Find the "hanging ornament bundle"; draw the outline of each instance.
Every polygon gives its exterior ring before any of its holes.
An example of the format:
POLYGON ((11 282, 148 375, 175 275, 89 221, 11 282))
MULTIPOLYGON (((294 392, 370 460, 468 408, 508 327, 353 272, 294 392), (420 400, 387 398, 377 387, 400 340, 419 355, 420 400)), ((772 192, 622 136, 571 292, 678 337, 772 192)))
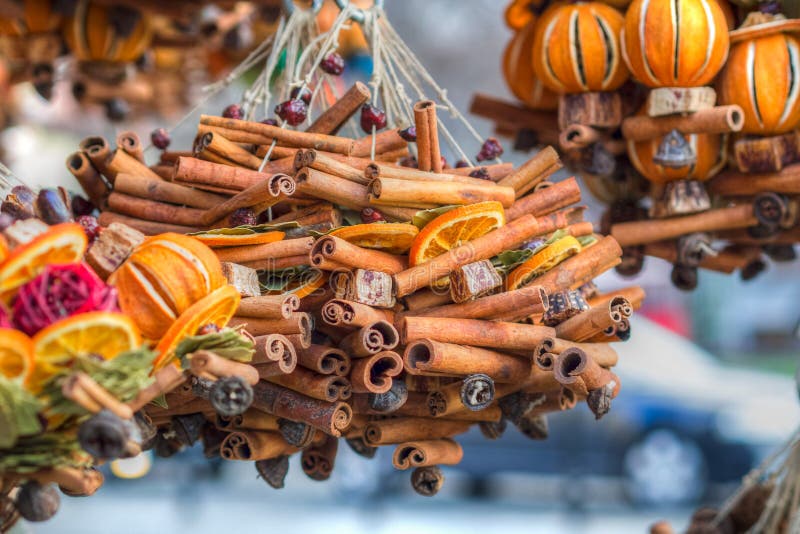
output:
POLYGON ((591 280, 620 263, 623 251, 613 237, 599 235, 584 217, 577 180, 549 181, 562 164, 554 148, 545 149, 518 168, 497 159, 503 151, 496 139, 482 140, 391 27, 380 5, 365 10, 346 4, 326 32, 318 33, 313 9, 295 8, 280 24, 260 63, 266 66, 238 103, 227 106, 221 115, 201 115, 192 150, 175 151, 166 128, 152 132, 149 152, 134 132, 122 132, 113 144, 100 137, 87 138, 66 162, 87 197, 14 186, 4 201, 0 288, 7 334, 21 341, 0 351, 0 414, 15 423, 0 433, 0 511, 4 530, 20 517, 40 521, 55 514, 59 498, 54 483, 66 494, 91 494, 103 484, 97 461, 131 456, 150 448, 164 458, 200 441, 207 456, 251 462, 270 486, 283 487, 291 455, 300 455, 303 472, 316 481, 330 477, 341 444, 370 459, 381 445, 393 448, 393 467, 412 471, 411 484, 422 495, 435 495, 445 480, 440 466, 459 464, 463 456, 458 436, 477 425, 488 440, 500 437, 510 423, 531 439, 547 438, 547 417, 585 402, 599 420, 620 391, 615 344, 631 337, 630 318, 645 296, 638 286, 602 293, 591 280), (375 64, 372 80, 341 90, 338 34, 360 23, 375 64), (474 165, 439 116, 441 110, 476 139, 478 165, 474 165), (460 161, 451 167, 441 153, 447 143, 460 161), (145 163, 145 153, 161 150, 157 162, 145 163))
POLYGON ((624 248, 623 260, 616 270, 626 276, 640 272, 645 256, 656 256, 673 264, 672 281, 680 289, 693 289, 698 283, 698 268, 727 273, 738 271, 747 280, 765 269, 767 257, 775 261, 793 261, 800 230, 796 196, 800 193, 797 136, 800 108, 796 81, 799 19, 786 18, 777 2, 744 3, 739 8, 723 0, 688 0, 553 2, 542 0, 516 0, 506 10, 506 23, 515 32, 504 54, 502 68, 509 87, 522 104, 514 104, 477 94, 471 111, 494 120, 498 133, 515 138, 515 147, 524 150, 555 141, 566 164, 580 173, 591 192, 608 206, 602 225, 624 248))

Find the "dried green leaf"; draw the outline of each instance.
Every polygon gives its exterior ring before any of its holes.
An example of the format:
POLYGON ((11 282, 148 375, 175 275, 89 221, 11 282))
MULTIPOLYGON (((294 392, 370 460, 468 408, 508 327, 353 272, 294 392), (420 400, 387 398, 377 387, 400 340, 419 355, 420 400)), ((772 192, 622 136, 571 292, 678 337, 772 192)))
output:
POLYGON ((218 332, 203 335, 187 336, 178 345, 175 352, 184 368, 188 368, 189 364, 186 358, 187 355, 200 350, 207 350, 227 359, 243 362, 250 362, 255 351, 253 341, 242 334, 240 330, 229 328, 224 328, 218 332))
POLYGON ((29 392, 23 388, 20 383, 10 380, 0 374, 0 449, 10 448, 15 444, 20 436, 25 436, 39 433, 42 429, 38 414, 42 408, 41 402, 29 392))
POLYGON ((194 236, 207 236, 226 235, 230 236, 243 235, 250 235, 275 231, 285 231, 293 229, 301 228, 301 225, 294 221, 275 224, 246 225, 230 228, 220 228, 207 230, 188 234, 194 236))
POLYGON ((415 213, 411 222, 421 230, 429 223, 439 216, 452 210, 458 207, 457 205, 448 205, 426 210, 421 210, 415 213))

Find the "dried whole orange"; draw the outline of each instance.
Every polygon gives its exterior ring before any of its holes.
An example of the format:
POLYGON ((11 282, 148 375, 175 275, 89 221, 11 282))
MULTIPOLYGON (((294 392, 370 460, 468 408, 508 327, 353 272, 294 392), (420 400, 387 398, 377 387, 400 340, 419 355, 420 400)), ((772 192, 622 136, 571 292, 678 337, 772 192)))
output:
POLYGON ((560 2, 551 5, 536 23, 532 57, 534 71, 539 79, 551 90, 558 93, 578 93, 590 91, 612 91, 620 87, 628 78, 629 72, 621 56, 619 34, 624 21, 622 14, 612 7, 597 1, 568 3, 560 2))
POLYGON ((120 308, 134 319, 145 337, 154 340, 160 339, 173 322, 189 307, 225 283, 219 260, 212 250, 192 237, 169 233, 149 238, 139 246, 112 276, 109 281, 118 288, 120 308))
POLYGON ((725 13, 717 1, 701 0, 634 0, 628 8, 620 35, 624 60, 634 77, 642 83, 650 87, 695 87, 705 85, 713 79, 725 63, 729 49, 728 24, 725 13))
POLYGON ((491 231, 505 224, 505 215, 502 205, 495 201, 487 201, 459 207, 446 212, 434 219, 423 228, 415 238, 409 252, 409 265, 413 266, 430 260, 464 243, 482 236, 491 231))

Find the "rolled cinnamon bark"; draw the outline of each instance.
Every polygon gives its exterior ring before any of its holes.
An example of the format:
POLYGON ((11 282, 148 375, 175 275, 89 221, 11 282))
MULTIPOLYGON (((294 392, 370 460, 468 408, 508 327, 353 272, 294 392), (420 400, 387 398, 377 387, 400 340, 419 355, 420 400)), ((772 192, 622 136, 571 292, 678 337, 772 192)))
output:
POLYGON ((217 415, 216 422, 216 426, 222 430, 228 431, 243 430, 279 431, 278 418, 275 416, 256 409, 250 408, 243 413, 238 415, 230 416, 217 415))
POLYGON ((578 400, 578 396, 571 390, 564 387, 539 394, 535 407, 531 410, 531 415, 544 415, 550 413, 568 410, 574 408, 578 400))
POLYGON ((534 192, 517 200, 511 207, 506 210, 506 221, 513 221, 527 214, 542 216, 581 201, 581 192, 578 184, 574 177, 570 177, 551 186, 534 192))
POLYGON ((383 203, 399 203, 413 205, 448 205, 452 204, 461 205, 484 201, 499 201, 506 209, 514 205, 515 193, 512 188, 495 185, 491 182, 483 184, 469 184, 457 182, 419 182, 411 180, 401 180, 389 178, 378 178, 369 185, 369 194, 370 202, 377 200, 383 203))
POLYGON ((283 294, 281 295, 266 295, 253 297, 249 297, 241 299, 236 315, 244 317, 252 317, 270 319, 290 318, 293 312, 298 311, 300 304, 300 300, 295 294, 283 294))
POLYGON ((298 367, 291 374, 275 375, 266 379, 271 382, 301 393, 306 396, 328 402, 334 402, 340 400, 346 400, 351 396, 352 390, 350 381, 345 377, 334 375, 322 375, 303 367, 298 367))
POLYGON ((422 317, 440 317, 478 319, 494 319, 510 313, 526 316, 536 313, 543 313, 548 307, 546 291, 541 286, 532 285, 515 290, 486 296, 470 301, 458 304, 447 304, 414 311, 405 312, 404 315, 422 317))
MULTIPOLYGON (((279 374, 288 374, 294 371, 298 362, 297 350, 290 336, 286 336, 279 334, 270 334, 254 337, 254 354, 250 364, 255 366, 259 374, 262 378, 279 374)), ((293 336, 298 338, 298 340, 303 338, 298 336, 293 336)))
MULTIPOLYGON (((550 368, 551 370, 555 362, 554 358, 559 354, 569 349, 576 348, 581 350, 592 357, 593 360, 603 367, 612 367, 616 365, 618 361, 618 355, 611 345, 607 343, 578 343, 558 338, 549 338, 544 340, 541 344, 534 349, 534 359, 539 365, 539 358, 546 353, 552 358, 550 368)), ((548 368, 540 366, 545 369, 548 368)))
POLYGON ((232 141, 224 137, 221 133, 208 132, 200 136, 195 150, 209 150, 217 155, 243 167, 250 169, 257 170, 263 161, 257 156, 246 150, 232 141))
POLYGON ((739 105, 727 105, 699 110, 690 114, 671 115, 659 117, 650 117, 646 115, 637 115, 626 118, 622 123, 622 133, 626 140, 636 142, 659 138, 675 129, 684 134, 719 134, 740 131, 744 124, 744 113, 739 105))
POLYGON ((580 342, 590 339, 612 327, 624 319, 623 315, 615 309, 619 306, 626 306, 632 310, 630 303, 622 297, 615 297, 607 305, 593 307, 560 323, 555 327, 557 336, 560 338, 576 342, 580 342))
POLYGON ((205 125, 221 127, 233 130, 238 130, 261 135, 264 139, 263 143, 267 144, 273 140, 277 140, 280 144, 296 148, 309 148, 349 155, 353 152, 355 141, 351 139, 317 133, 308 133, 291 130, 261 123, 206 115, 201 115, 200 123, 205 125))
POLYGON ((666 219, 636 221, 614 224, 611 228, 611 234, 623 247, 651 243, 671 239, 691 233, 720 231, 755 226, 758 222, 754 214, 752 204, 743 204, 730 207, 714 209, 696 214, 666 219))
POLYGON ((588 299, 587 302, 591 307, 600 306, 609 303, 616 297, 623 297, 629 302, 634 310, 638 310, 642 305, 646 295, 645 292, 641 286, 631 286, 596 295, 588 299))
POLYGON ((371 356, 357 359, 353 361, 350 376, 352 383, 353 391, 357 393, 373 393, 377 394, 388 392, 392 385, 393 378, 398 376, 403 370, 403 359, 394 351, 382 351, 371 356))
POLYGON ((442 166, 438 135, 438 122, 436 114, 436 107, 435 102, 428 100, 421 100, 414 104, 413 108, 416 133, 418 168, 423 171, 430 171, 437 173, 442 172, 442 166))
POLYGON ((368 87, 364 84, 358 81, 346 92, 330 107, 317 117, 317 119, 307 128, 306 132, 333 135, 360 109, 362 105, 368 101, 371 95, 368 87))
POLYGON ((559 144, 563 150, 567 151, 572 150, 585 148, 592 144, 602 140, 603 134, 598 130, 588 125, 576 124, 571 124, 560 133, 559 138, 559 144))
POLYGON ((301 312, 293 312, 290 318, 272 319, 265 319, 246 317, 233 317, 228 325, 232 327, 244 326, 248 332, 255 336, 265 335, 274 333, 283 334, 301 334, 305 335, 313 330, 313 324, 311 316, 307 313, 301 312))
POLYGON ((529 359, 524 359, 495 351, 476 347, 435 341, 428 339, 420 339, 408 342, 403 357, 403 361, 407 372, 413 374, 442 374, 454 376, 464 376, 477 373, 484 373, 497 382, 519 382, 525 379, 530 373, 531 364, 529 359))
POLYGON ((431 317, 404 317, 398 320, 398 328, 402 345, 415 340, 426 339, 447 343, 492 348, 498 350, 532 350, 547 337, 554 337, 556 331, 551 327, 513 323, 509 323, 470 319, 462 319, 431 317))
MULTIPOLYGON (((371 206, 367 187, 309 168, 305 168, 298 171, 295 176, 298 192, 353 209, 358 210, 371 206)), ((416 213, 415 209, 384 206, 378 209, 384 215, 395 220, 404 221, 410 221, 416 213)))
POLYGON ((399 342, 399 337, 398 332, 392 324, 386 321, 382 320, 363 327, 346 336, 338 346, 352 357, 359 358, 364 358, 383 351, 389 351, 395 348, 399 342))
POLYGON ((320 443, 313 443, 302 451, 301 456, 301 467, 306 475, 313 480, 322 481, 328 479, 332 473, 338 448, 338 439, 326 435, 320 443))
POLYGON ((332 347, 311 344, 309 347, 297 348, 298 360, 299 364, 308 369, 324 375, 333 374, 339 376, 345 376, 350 373, 351 365, 350 357, 343 351, 332 347))
POLYGON ((403 470, 411 468, 435 465, 457 465, 463 457, 463 451, 460 445, 451 439, 438 439, 434 440, 415 441, 399 444, 396 448, 393 455, 393 464, 395 468, 403 470))
POLYGON ((314 238, 310 237, 302 237, 304 238, 289 239, 258 245, 250 245, 216 248, 214 250, 220 260, 224 262, 230 262, 242 264, 255 261, 298 256, 304 256, 306 265, 308 262, 308 255, 314 243, 314 238))
POLYGON ((346 404, 342 402, 330 403, 314 399, 278 385, 262 381, 253 387, 254 393, 253 407, 293 421, 303 422, 328 434, 338 437, 349 426, 352 416, 352 409, 346 404))
MULTIPOLYGON (((114 185, 114 191, 143 199, 164 202, 196 208, 209 209, 227 200, 224 196, 197 190, 192 188, 144 176, 139 176, 120 172, 116 177, 114 185)), ((191 224, 197 224, 202 221, 195 221, 191 224)))
POLYGON ((127 173, 139 176, 145 176, 155 180, 161 180, 160 176, 154 172, 143 163, 126 152, 118 148, 105 163, 105 170, 103 174, 112 181, 115 180, 116 176, 121 173, 127 173))
POLYGON ((322 317, 323 321, 333 326, 342 326, 361 327, 381 320, 385 320, 391 323, 394 321, 394 312, 387 310, 374 308, 370 306, 356 302, 340 299, 334 299, 327 302, 322 308, 320 313, 322 317))
POLYGON ((610 371, 598 365, 593 359, 580 349, 572 348, 561 353, 556 360, 553 373, 556 380, 564 386, 579 395, 586 396, 590 392, 603 387, 614 380, 615 384, 611 398, 616 397, 620 388, 619 379, 610 371))
POLYGON ((550 294, 561 290, 574 289, 593 279, 606 270, 622 255, 622 250, 618 242, 612 236, 606 236, 596 243, 582 250, 577 254, 564 261, 544 274, 536 278, 534 283, 541 286, 550 294))
POLYGON ((144 219, 149 221, 190 227, 202 220, 204 211, 194 208, 181 207, 136 197, 122 193, 114 192, 108 196, 108 205, 110 210, 131 217, 144 219))
POLYGON ((76 152, 68 157, 66 163, 68 169, 78 182, 92 203, 100 210, 104 209, 106 204, 106 200, 110 190, 98 171, 84 152, 76 152))
MULTIPOLYGON (((453 303, 449 290, 445 291, 436 291, 432 289, 423 289, 405 296, 402 300, 406 310, 415 312, 434 307, 447 305, 453 303)), ((409 315, 416 315, 416 313, 409 313, 409 315)))
POLYGON ((375 446, 405 443, 410 441, 429 440, 447 438, 467 432, 471 426, 470 422, 416 417, 400 417, 398 418, 372 421, 367 424, 363 432, 365 442, 370 445, 375 446))
POLYGON ((139 137, 134 131, 124 131, 117 135, 116 141, 117 147, 122 149, 128 154, 140 162, 144 163, 144 151, 139 137))
POLYGON ((274 174, 287 174, 293 171, 292 158, 286 158, 269 163, 261 172, 240 167, 234 167, 189 157, 179 157, 176 163, 174 181, 199 187, 209 186, 226 190, 243 191, 270 178, 274 174))
POLYGON ((478 170, 484 170, 487 174, 489 179, 495 182, 498 182, 515 171, 513 163, 505 162, 507 163, 499 163, 474 167, 459 167, 447 169, 448 173, 456 175, 468 176, 472 173, 478 170))
POLYGON ((121 402, 94 380, 87 374, 82 372, 77 372, 70 375, 64 381, 61 389, 64 396, 82 406, 92 413, 96 413, 104 409, 108 410, 117 416, 123 419, 131 419, 133 415, 133 411, 130 406, 121 402))
POLYGON ((766 192, 795 195, 800 194, 800 162, 786 167, 777 172, 754 174, 731 171, 723 172, 709 182, 708 189, 710 193, 728 196, 748 196, 766 192))
POLYGON ((135 399, 131 400, 128 404, 134 413, 139 410, 156 398, 176 388, 180 385, 186 382, 186 375, 175 366, 170 365, 162 368, 154 373, 154 381, 148 386, 140 390, 135 399))
POLYGON ((194 375, 202 377, 212 377, 219 378, 233 376, 237 376, 241 378, 251 385, 256 384, 260 378, 255 368, 248 364, 223 358, 212 352, 204 350, 199 350, 187 356, 190 362, 190 370, 194 375))
POLYGON ((304 167, 308 167, 346 180, 364 185, 368 184, 370 180, 362 171, 330 156, 322 152, 309 150, 308 151, 298 150, 295 156, 294 167, 298 170, 304 167))
POLYGON ((251 430, 229 433, 223 441, 220 448, 220 456, 227 460, 243 460, 254 461, 268 459, 296 452, 298 448, 288 445, 279 432, 251 430))
POLYGON ((455 169, 449 169, 447 173, 442 172, 438 173, 426 172, 416 169, 386 164, 382 164, 371 162, 365 168, 363 172, 363 176, 371 181, 378 178, 388 178, 402 180, 422 182, 453 182, 483 186, 487 186, 487 181, 480 178, 465 176, 449 172, 455 169))
POLYGON ((354 143, 351 155, 357 157, 367 157, 371 156, 374 144, 375 155, 383 154, 406 149, 408 144, 399 134, 399 129, 387 129, 375 135, 373 140, 373 136, 369 134, 356 140, 354 143))
MULTIPOLYGON (((198 124, 196 140, 200 138, 207 133, 213 133, 221 135, 231 142, 258 145, 265 144, 266 140, 262 135, 239 130, 230 129, 217 126, 211 126, 203 124, 198 124)), ((273 149, 273 159, 286 157, 286 154, 281 155, 275 154, 273 149)), ((192 156, 192 152, 181 155, 192 156)), ((256 157, 264 157, 262 155, 258 156, 256 157)), ((275 149, 280 148, 275 146, 275 149)))
POLYGON ((456 268, 477 261, 490 258, 505 250, 512 249, 534 236, 540 231, 540 226, 536 218, 531 215, 524 216, 478 238, 455 248, 429 261, 413 267, 394 275, 395 291, 398 298, 408 295, 423 287, 428 286, 439 279, 449 275, 456 268))
POLYGON ((402 271, 408 267, 406 257, 394 255, 378 250, 363 248, 352 244, 338 237, 329 235, 318 238, 310 252, 310 265, 325 270, 336 270, 342 267, 367 269, 392 274, 402 271))
POLYGON ((512 125, 515 131, 523 127, 532 131, 543 132, 555 130, 556 114, 552 112, 535 110, 516 104, 509 103, 488 95, 478 93, 473 96, 470 106, 470 113, 493 120, 498 123, 512 125))
POLYGON ((516 198, 519 198, 532 189, 551 175, 563 167, 557 152, 553 147, 548 146, 538 152, 535 156, 519 167, 513 172, 498 182, 498 185, 512 187, 515 191, 516 198))
POLYGON ((204 224, 210 225, 239 208, 254 207, 257 213, 261 212, 283 200, 294 193, 296 189, 296 184, 290 176, 278 173, 253 185, 228 199, 224 199, 215 203, 204 216, 203 220, 204 224))
POLYGON ((111 147, 106 139, 98 136, 84 138, 79 144, 80 151, 87 155, 96 169, 107 178, 111 181, 114 176, 109 176, 107 164, 111 157, 111 147))

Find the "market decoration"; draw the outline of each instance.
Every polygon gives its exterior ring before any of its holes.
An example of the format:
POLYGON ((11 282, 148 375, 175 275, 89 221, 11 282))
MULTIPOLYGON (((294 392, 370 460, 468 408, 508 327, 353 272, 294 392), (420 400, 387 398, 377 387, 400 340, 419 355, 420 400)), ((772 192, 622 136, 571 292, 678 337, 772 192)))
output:
POLYGON ((485 95, 476 95, 471 111, 494 120, 498 134, 515 137, 515 148, 525 150, 556 141, 565 163, 581 175, 588 189, 608 206, 602 225, 624 248, 623 260, 616 270, 625 276, 640 273, 645 256, 656 256, 673 264, 672 282, 681 289, 693 289, 698 284, 697 268, 731 273, 738 270, 744 280, 755 276, 766 268, 766 257, 776 261, 794 260, 798 221, 792 198, 798 192, 793 170, 797 160, 796 130, 800 117, 795 71, 798 19, 786 19, 776 2, 761 3, 750 14, 741 9, 742 25, 735 30, 736 11, 722 0, 636 0, 620 7, 624 14, 595 2, 557 3, 515 1, 508 8, 506 20, 516 33, 511 44, 520 47, 520 28, 533 28, 531 51, 503 55, 503 71, 512 88, 540 82, 561 94, 557 116, 519 90, 513 91, 523 105, 506 103, 485 95), (630 72, 632 80, 622 85, 624 77, 604 89, 589 66, 605 65, 602 80, 614 80, 617 54, 622 58, 620 72, 630 72), (582 22, 581 12, 594 9, 593 23, 582 22), (605 58, 606 63, 596 60, 584 65, 586 57, 605 58), (532 53, 533 75, 524 53, 532 53), (591 38, 603 35, 604 49, 591 38), (604 28, 619 28, 607 39, 604 28))
MULTIPOLYGON (((66 225, 85 234, 75 259, 97 275, 91 278, 93 312, 56 320, 32 337, 33 355, 10 353, 9 376, 32 375, 36 380, 0 382, 12 404, 0 408, 20 420, 0 440, 4 527, 20 515, 32 521, 50 518, 58 507, 52 481, 68 493, 91 494, 102 484, 95 462, 133 456, 148 448, 165 458, 199 441, 208 457, 254 462, 258 474, 272 487, 283 487, 290 455, 300 454, 303 471, 315 481, 330 478, 340 444, 370 459, 380 445, 393 447, 392 466, 411 471, 411 486, 422 495, 435 495, 445 480, 439 466, 458 464, 464 455, 458 437, 476 424, 489 439, 497 439, 510 423, 531 439, 547 438, 547 417, 584 402, 599 420, 610 410, 622 384, 612 369, 619 359, 613 345, 632 336, 630 318, 645 296, 638 286, 602 293, 591 280, 621 262, 622 249, 613 237, 599 235, 585 217, 576 179, 551 180, 563 164, 554 148, 547 148, 519 167, 498 161, 503 148, 495 138, 481 139, 395 32, 379 4, 366 10, 347 4, 324 34, 315 30, 315 10, 296 7, 281 20, 272 40, 254 51, 233 74, 264 66, 253 85, 218 115, 201 114, 192 150, 172 146, 169 129, 154 130, 149 152, 135 132, 121 132, 115 141, 90 136, 66 162, 88 199, 46 190, 36 193, 18 185, 3 204, 4 236, 13 246, 0 271, 16 256, 15 235, 32 224, 48 234, 66 225), (360 23, 376 66, 368 86, 358 82, 344 92, 336 81, 341 72, 337 32, 360 23), (477 150, 471 159, 450 133, 452 127, 466 128, 477 150), (75 335, 85 325, 104 348, 75 335), (445 144, 460 158, 452 167, 442 154, 445 144), (75 345, 66 357, 53 342, 66 340, 75 345), (44 435, 34 425, 43 412, 48 422, 44 435), (46 450, 45 459, 32 464, 31 450, 46 450), (116 299, 120 311, 109 309, 106 298, 116 299), (83 354, 101 351, 102 361, 83 354), (159 161, 146 160, 157 149, 159 161)), ((9 287, 7 299, 19 298, 27 282, 41 291, 46 262, 9 287)), ((69 297, 81 311, 86 302, 69 297)), ((10 326, 17 322, 12 302, 10 326)))

